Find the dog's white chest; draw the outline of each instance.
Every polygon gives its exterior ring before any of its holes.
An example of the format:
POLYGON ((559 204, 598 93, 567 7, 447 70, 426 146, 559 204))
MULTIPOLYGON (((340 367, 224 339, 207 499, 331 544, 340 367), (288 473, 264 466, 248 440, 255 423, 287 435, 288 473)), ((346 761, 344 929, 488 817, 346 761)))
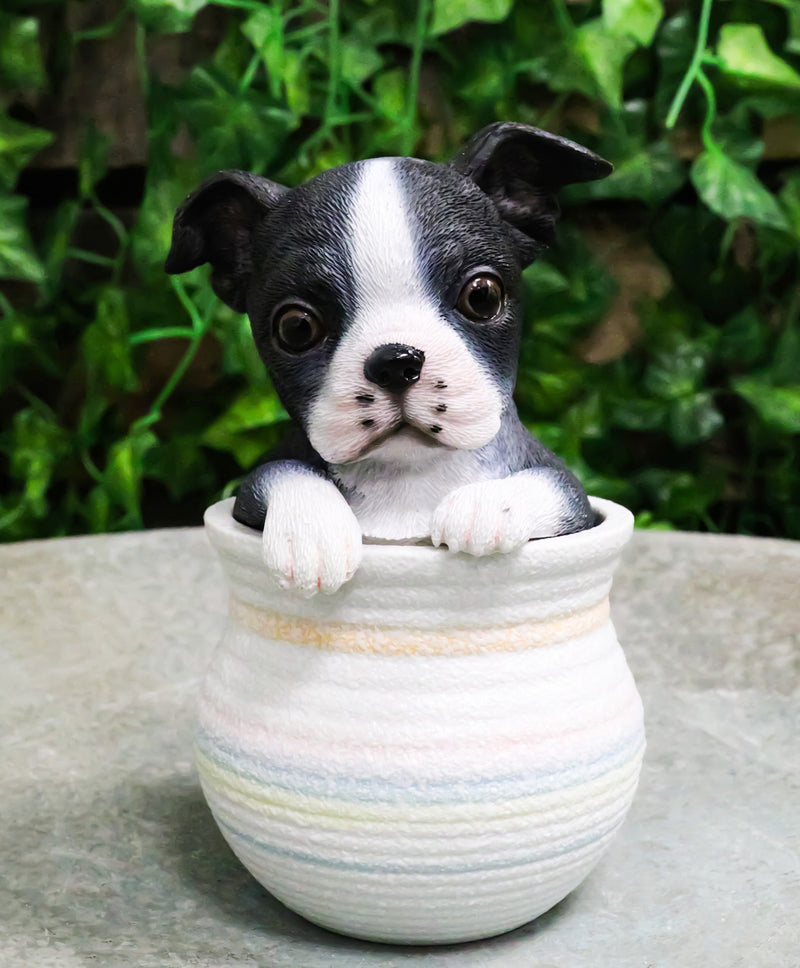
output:
POLYGON ((475 453, 463 451, 445 452, 432 459, 416 465, 395 466, 382 462, 368 460, 335 468, 335 475, 360 524, 364 537, 388 540, 417 540, 430 536, 432 515, 442 500, 452 491, 468 482, 488 479, 475 453))

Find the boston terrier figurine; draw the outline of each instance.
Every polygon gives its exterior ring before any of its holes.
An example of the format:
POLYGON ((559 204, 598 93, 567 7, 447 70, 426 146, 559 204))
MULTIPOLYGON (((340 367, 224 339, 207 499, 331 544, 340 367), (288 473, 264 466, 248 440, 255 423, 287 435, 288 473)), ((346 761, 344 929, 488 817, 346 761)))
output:
POLYGON ((233 512, 237 521, 263 532, 263 558, 277 581, 304 594, 331 593, 352 577, 362 557, 362 538, 409 541, 425 540, 473 555, 512 551, 533 538, 566 534, 591 527, 593 515, 583 488, 561 462, 522 426, 512 399, 521 329, 521 271, 551 242, 558 209, 555 194, 563 185, 606 177, 612 165, 583 147, 543 131, 513 122, 483 128, 448 165, 407 158, 380 158, 341 165, 291 189, 240 170, 221 171, 204 182, 177 210, 166 272, 179 274, 209 261, 215 293, 232 308, 249 315, 257 348, 296 427, 288 440, 242 483, 233 512))

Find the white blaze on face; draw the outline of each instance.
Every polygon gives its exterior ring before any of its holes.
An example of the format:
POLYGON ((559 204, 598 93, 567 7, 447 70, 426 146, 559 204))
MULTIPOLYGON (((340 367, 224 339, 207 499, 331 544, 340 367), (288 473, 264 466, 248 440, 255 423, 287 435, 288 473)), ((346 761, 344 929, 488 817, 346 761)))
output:
POLYGON ((465 340, 447 321, 427 291, 416 254, 402 190, 394 159, 378 159, 363 163, 350 212, 350 250, 353 266, 356 311, 335 351, 321 391, 311 409, 308 430, 312 446, 330 464, 342 464, 367 457, 404 463, 436 456, 440 445, 472 451, 488 443, 499 431, 502 400, 498 389, 465 340), (395 342, 421 350, 425 357, 419 380, 401 394, 391 393, 366 380, 363 366, 376 348, 395 342), (394 435, 372 447, 403 422, 426 435, 394 435))

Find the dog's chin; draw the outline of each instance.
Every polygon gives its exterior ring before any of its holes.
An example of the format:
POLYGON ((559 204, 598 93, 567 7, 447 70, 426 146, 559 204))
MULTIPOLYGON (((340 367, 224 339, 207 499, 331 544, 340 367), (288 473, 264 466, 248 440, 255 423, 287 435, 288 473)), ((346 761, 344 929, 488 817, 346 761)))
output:
MULTIPOLYGON (((401 422, 373 436, 350 447, 316 448, 321 457, 330 464, 335 465, 353 464, 369 460, 407 465, 429 461, 442 452, 453 450, 452 446, 438 440, 432 435, 405 421, 401 422)), ((312 446, 316 446, 312 437, 312 446)))
POLYGON ((431 435, 410 424, 404 422, 387 434, 381 435, 367 445, 351 462, 358 462, 371 459, 394 463, 413 463, 430 458, 438 452, 451 449, 431 435))

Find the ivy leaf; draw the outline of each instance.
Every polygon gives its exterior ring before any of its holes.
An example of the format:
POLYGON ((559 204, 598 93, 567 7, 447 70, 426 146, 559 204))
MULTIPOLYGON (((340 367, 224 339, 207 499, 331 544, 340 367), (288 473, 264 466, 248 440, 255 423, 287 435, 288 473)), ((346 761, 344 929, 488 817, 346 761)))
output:
POLYGON ((751 367, 759 361, 769 341, 769 332, 764 325, 759 313, 752 305, 747 307, 728 319, 721 329, 718 353, 720 360, 727 364, 743 368, 751 367))
POLYGON ((431 36, 437 36, 474 21, 496 23, 502 22, 509 14, 513 5, 513 0, 434 0, 433 16, 430 29, 431 36))
POLYGON ((27 407, 16 414, 13 419, 11 473, 15 478, 24 480, 24 500, 36 517, 43 517, 48 509, 45 497, 57 464, 68 450, 68 441, 54 414, 32 407, 27 407))
POLYGON ((609 30, 600 18, 587 21, 575 31, 575 49, 593 77, 595 84, 602 99, 615 108, 621 108, 622 98, 623 69, 628 58, 636 46, 636 42, 629 36, 619 36, 609 30))
POLYGON ((674 400, 692 395, 704 376, 706 369, 706 354, 703 348, 691 342, 682 339, 669 349, 655 353, 644 375, 643 388, 649 393, 662 400, 674 400))
POLYGON ((84 358, 90 370, 99 375, 111 386, 126 390, 135 389, 137 381, 131 360, 130 345, 128 341, 129 323, 124 290, 108 288, 104 290, 98 301, 95 319, 84 332, 82 342, 84 358))
POLYGON ((394 121, 401 117, 405 109, 407 93, 405 72, 400 70, 393 70, 382 73, 376 80, 374 84, 374 94, 381 113, 388 119, 394 121))
POLYGON ((379 70, 383 64, 383 60, 379 53, 371 46, 364 45, 352 40, 345 40, 342 46, 341 55, 341 70, 343 79, 353 85, 359 85, 379 70))
POLYGON ((604 0, 602 10, 602 20, 611 33, 629 35, 641 45, 647 47, 651 44, 664 13, 661 0, 604 0))
POLYGON ((41 89, 46 83, 38 37, 38 21, 31 17, 25 18, 0 15, 0 80, 6 88, 26 88, 41 89))
POLYGON ((140 429, 115 442, 110 450, 107 466, 103 476, 103 481, 109 496, 126 510, 132 522, 137 522, 141 527, 140 512, 140 502, 141 484, 144 468, 144 457, 150 449, 157 445, 158 441, 155 435, 147 429, 140 429))
POLYGON ((538 260, 526 269, 523 276, 526 288, 534 297, 567 291, 569 287, 569 280, 550 263, 538 260))
POLYGON ((787 177, 786 183, 780 193, 780 199, 788 215, 794 234, 800 239, 800 170, 797 170, 787 177))
POLYGON ((705 151, 696 159, 691 168, 690 177, 702 200, 716 214, 729 221, 739 217, 749 218, 758 223, 782 230, 790 230, 788 220, 776 200, 749 169, 733 161, 716 148, 705 151))
POLYGON ((285 88, 287 105, 292 113, 297 117, 302 117, 309 112, 311 104, 311 91, 308 71, 304 65, 304 57, 302 52, 293 50, 286 50, 284 54, 283 79, 285 88))
POLYGON ((242 31, 262 58, 267 74, 271 92, 274 98, 280 97, 281 79, 284 68, 284 43, 283 18, 280 9, 276 7, 265 7, 250 15, 241 26, 242 31))
POLYGON ((687 446, 710 438, 724 423, 724 418, 715 405, 712 393, 705 391, 683 397, 673 402, 669 412, 669 425, 670 435, 678 446, 687 446))
POLYGON ((133 7, 141 21, 149 28, 164 33, 181 32, 188 31, 191 27, 195 14, 208 3, 208 0, 134 0, 133 7))
POLYGON ((215 449, 230 452, 242 467, 250 468, 275 441, 275 428, 289 419, 276 394, 268 388, 250 388, 237 396, 224 414, 208 427, 202 438, 203 443, 215 449))
POLYGON ((606 198, 634 198, 655 205, 666 200, 683 185, 686 177, 684 165, 665 141, 657 141, 616 163, 613 173, 605 179, 569 187, 563 196, 570 201, 606 198))
POLYGON ((800 386, 778 387, 769 385, 755 378, 743 377, 733 381, 734 390, 753 407, 764 422, 775 429, 792 434, 800 434, 800 386))
POLYGON ((53 140, 53 136, 50 132, 24 124, 0 113, 0 187, 13 188, 19 173, 33 156, 53 140))
POLYGON ((721 26, 717 49, 717 53, 722 69, 744 83, 761 86, 766 85, 800 89, 800 74, 783 60, 772 52, 759 25, 746 23, 734 23, 721 26))
POLYGON ((44 280, 44 269, 34 249, 25 224, 25 213, 27 205, 27 198, 12 195, 0 197, 0 278, 21 280, 40 283, 44 280))

